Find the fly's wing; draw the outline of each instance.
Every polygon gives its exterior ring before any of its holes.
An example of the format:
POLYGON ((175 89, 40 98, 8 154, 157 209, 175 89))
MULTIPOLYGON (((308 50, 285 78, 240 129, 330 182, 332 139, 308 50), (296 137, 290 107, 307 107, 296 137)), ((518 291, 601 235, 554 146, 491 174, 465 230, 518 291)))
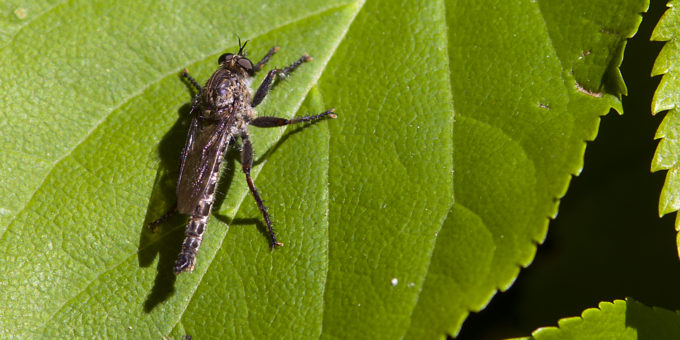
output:
POLYGON ((180 170, 177 187, 177 208, 180 213, 191 215, 197 207, 199 202, 203 197, 209 182, 211 174, 215 171, 219 171, 219 164, 229 141, 227 129, 230 119, 215 121, 201 119, 193 115, 185 146, 182 152, 180 170))

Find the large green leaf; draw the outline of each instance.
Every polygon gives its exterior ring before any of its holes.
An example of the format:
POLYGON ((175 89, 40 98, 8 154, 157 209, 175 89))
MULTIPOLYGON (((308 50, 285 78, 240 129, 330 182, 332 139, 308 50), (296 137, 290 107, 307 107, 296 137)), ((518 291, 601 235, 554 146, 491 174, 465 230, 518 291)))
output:
POLYGON ((614 7, 606 1, 584 3, 438 2, 409 0, 398 3, 391 1, 267 1, 232 4, 169 1, 148 3, 84 1, 34 4, 8 3, 0 25, 0 110, 4 115, 0 128, 0 260, 0 335, 23 337, 142 337, 179 336, 242 338, 299 338, 434 337, 456 332, 469 310, 480 310, 497 290, 509 287, 521 267, 529 264, 572 174, 580 171, 586 141, 595 137, 599 116, 620 105, 617 97, 626 90, 617 71, 626 38, 635 31, 647 2, 628 0, 614 7), (275 89, 258 112, 287 117, 336 108, 339 118, 304 128, 252 130, 258 160, 254 173, 285 247, 270 253, 259 214, 245 184, 235 152, 228 154, 219 197, 194 273, 175 276, 170 272, 181 242, 184 221, 176 216, 152 235, 143 228, 173 203, 178 156, 184 142, 191 92, 176 74, 186 66, 201 81, 215 70, 217 55, 236 49, 236 34, 251 40, 248 51, 254 60, 276 44, 283 47, 269 65, 283 66, 305 52, 316 57, 275 89))
MULTIPOLYGON (((680 208, 680 164, 677 159, 680 154, 680 115, 677 109, 680 99, 677 95, 680 91, 680 84, 677 76, 678 72, 677 61, 680 56, 680 46, 677 38, 680 34, 678 27, 680 13, 674 7, 675 1, 671 1, 667 4, 669 8, 657 25, 652 36, 652 40, 659 41, 667 41, 657 59, 651 76, 664 75, 654 96, 652 104, 652 113, 655 114, 662 111, 668 110, 664 119, 657 131, 655 138, 660 139, 651 167, 652 171, 667 170, 666 180, 659 199, 659 215, 662 216, 668 213, 675 212, 680 208)), ((680 231, 680 217, 676 217, 676 229, 680 231)), ((680 242, 680 235, 677 241, 680 242)))
POLYGON ((630 298, 625 301, 619 299, 612 302, 601 302, 598 307, 585 310, 580 317, 572 317, 559 320, 558 327, 549 327, 541 328, 535 331, 532 338, 537 340, 560 339, 674 339, 680 338, 680 315, 676 312, 669 311, 661 308, 650 308, 630 298))
POLYGON ((536 245, 544 239, 549 218, 557 214, 558 198, 565 194, 570 177, 579 173, 582 167, 585 142, 595 138, 599 117, 613 107, 621 111, 617 97, 626 92, 618 68, 626 38, 633 35, 641 20, 639 14, 649 6, 646 1, 624 1, 613 7, 609 1, 573 2, 540 1, 536 3, 513 4, 501 2, 478 7, 471 2, 447 7, 447 21, 449 28, 449 52, 456 123, 454 128, 455 204, 439 232, 430 267, 410 329, 415 338, 448 332, 455 333, 469 310, 481 310, 498 289, 508 289, 521 269, 532 261, 536 245))

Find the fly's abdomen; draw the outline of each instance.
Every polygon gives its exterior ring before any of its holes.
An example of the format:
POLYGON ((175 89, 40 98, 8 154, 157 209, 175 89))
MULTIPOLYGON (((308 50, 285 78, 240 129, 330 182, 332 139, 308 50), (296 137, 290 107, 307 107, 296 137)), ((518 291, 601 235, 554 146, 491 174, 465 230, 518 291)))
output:
POLYGON ((186 228, 185 235, 181 251, 174 268, 175 273, 178 274, 185 271, 189 272, 193 271, 195 264, 197 252, 201 244, 206 227, 209 215, 203 216, 191 216, 186 228))
POLYGON ((185 230, 185 237, 183 242, 181 251, 176 262, 174 269, 175 274, 179 274, 182 272, 193 272, 198 250, 201 245, 215 197, 216 186, 219 178, 221 161, 229 141, 230 136, 224 136, 227 138, 222 138, 219 148, 215 165, 210 176, 203 196, 199 201, 194 211, 190 216, 189 221, 185 230))

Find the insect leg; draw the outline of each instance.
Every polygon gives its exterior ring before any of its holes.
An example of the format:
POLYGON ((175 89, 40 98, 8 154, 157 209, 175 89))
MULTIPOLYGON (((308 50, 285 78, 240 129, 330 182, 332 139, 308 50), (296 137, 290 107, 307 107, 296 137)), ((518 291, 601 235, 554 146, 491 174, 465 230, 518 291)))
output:
POLYGON ((304 62, 307 62, 313 60, 311 59, 313 58, 306 54, 303 54, 300 58, 287 67, 282 70, 281 74, 278 74, 283 77, 287 76, 304 62))
POLYGON ((277 241, 276 236, 271 224, 271 220, 266 207, 264 205, 262 198, 261 198, 257 189, 254 184, 250 174, 253 160, 253 151, 252 144, 249 139, 249 137, 246 132, 242 137, 243 142, 241 156, 242 154, 242 168, 245 175, 250 190, 254 197, 258 207, 265 220, 268 231, 272 242, 271 245, 272 250, 276 246, 283 246, 283 243, 277 241))
POLYGON ((165 214, 156 220, 152 222, 147 225, 149 229, 153 232, 155 232, 160 224, 164 222, 177 212, 177 204, 175 203, 165 214))
POLYGON ((277 117, 271 117, 267 116, 257 117, 250 122, 250 126, 251 125, 258 127, 274 127, 293 124, 304 122, 317 120, 327 116, 330 118, 338 118, 334 113, 334 109, 330 109, 320 114, 311 116, 307 116, 290 119, 281 118, 277 117))
POLYGON ((261 103, 269 92, 272 85, 274 81, 276 76, 283 78, 287 76, 298 67, 303 63, 312 60, 312 58, 306 54, 297 60, 287 67, 283 69, 276 69, 270 70, 255 94, 252 101, 251 106, 255 107, 261 103))
POLYGON ((198 93, 202 92, 201 91, 201 87, 197 81, 191 76, 188 74, 188 70, 185 68, 181 73, 180 75, 184 77, 197 89, 198 93))
POLYGON ((269 61, 270 57, 280 49, 278 46, 273 46, 268 52, 254 67, 254 71, 256 72, 260 71, 263 66, 269 61))

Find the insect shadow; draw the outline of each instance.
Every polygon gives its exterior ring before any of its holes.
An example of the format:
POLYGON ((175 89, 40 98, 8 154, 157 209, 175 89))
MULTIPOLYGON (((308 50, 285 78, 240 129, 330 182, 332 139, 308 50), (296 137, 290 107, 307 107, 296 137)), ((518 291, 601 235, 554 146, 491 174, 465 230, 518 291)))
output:
MULTIPOLYGON (((178 110, 178 119, 161 140, 158 147, 160 162, 147 208, 144 224, 140 228, 140 239, 138 247, 138 263, 141 268, 149 267, 158 255, 157 273, 152 289, 142 307, 146 313, 150 312, 159 304, 173 295, 175 290, 174 286, 177 276, 173 270, 177 256, 181 250, 187 216, 176 214, 163 223, 157 232, 153 233, 148 229, 148 224, 169 209, 177 199, 176 194, 176 189, 179 170, 179 155, 184 147, 185 139, 189 127, 191 104, 186 104, 178 110)), ((244 225, 254 225, 263 236, 262 243, 269 245, 267 228, 260 218, 235 218, 218 214, 235 174, 235 169, 240 169, 240 147, 230 147, 225 155, 215 197, 215 211, 213 215, 219 220, 231 226, 244 225)), ((260 164, 278 149, 287 139, 308 127, 314 122, 300 125, 288 131, 273 145, 254 160, 253 165, 260 164)), ((191 84, 187 84, 191 92, 191 84)))
POLYGON ((169 209, 176 200, 176 183, 179 171, 179 155, 184 146, 184 142, 190 119, 189 114, 191 106, 187 103, 178 110, 179 117, 175 123, 160 141, 158 148, 158 154, 160 161, 150 197, 144 222, 140 228, 140 238, 138 248, 138 262, 140 267, 149 267, 158 256, 157 273, 153 287, 143 306, 145 312, 150 312, 155 306, 169 298, 174 292, 174 286, 176 278, 172 270, 175 259, 180 250, 184 234, 185 216, 177 214, 168 219, 155 234, 148 229, 148 224, 169 209))

